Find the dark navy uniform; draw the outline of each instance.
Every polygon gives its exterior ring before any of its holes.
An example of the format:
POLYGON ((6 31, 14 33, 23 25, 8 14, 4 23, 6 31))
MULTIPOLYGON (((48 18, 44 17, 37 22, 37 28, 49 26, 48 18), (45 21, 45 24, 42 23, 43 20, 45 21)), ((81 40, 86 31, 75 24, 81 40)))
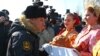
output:
POLYGON ((7 56, 42 56, 38 54, 41 52, 39 50, 39 38, 36 34, 37 32, 41 32, 45 26, 44 25, 45 21, 44 23, 44 19, 46 18, 46 12, 45 8, 35 5, 30 5, 30 7, 29 5, 23 13, 24 16, 11 25, 11 27, 9 33, 10 40, 9 41, 7 51, 7 56), (40 28, 37 26, 39 22, 41 22, 44 24, 40 25, 44 27, 42 28, 40 28), (35 19, 39 19, 40 20, 37 20, 35 19), (36 23, 35 20, 37 21, 36 23))
POLYGON ((7 56, 39 56, 39 49, 38 51, 39 45, 39 37, 36 36, 38 35, 36 35, 33 33, 32 33, 24 28, 25 27, 21 26, 19 22, 15 22, 11 27, 10 34, 9 32, 10 37, 9 44, 8 42, 7 56))

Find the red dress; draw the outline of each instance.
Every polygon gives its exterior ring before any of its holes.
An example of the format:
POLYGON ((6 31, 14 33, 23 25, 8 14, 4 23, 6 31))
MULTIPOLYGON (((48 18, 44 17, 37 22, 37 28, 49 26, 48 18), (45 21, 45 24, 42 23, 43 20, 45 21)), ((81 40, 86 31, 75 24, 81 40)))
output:
POLYGON ((55 37, 54 38, 52 42, 49 42, 53 45, 64 47, 68 47, 66 48, 72 47, 73 44, 75 39, 76 38, 78 33, 73 29, 74 30, 69 31, 69 32, 65 30, 61 32, 55 37))

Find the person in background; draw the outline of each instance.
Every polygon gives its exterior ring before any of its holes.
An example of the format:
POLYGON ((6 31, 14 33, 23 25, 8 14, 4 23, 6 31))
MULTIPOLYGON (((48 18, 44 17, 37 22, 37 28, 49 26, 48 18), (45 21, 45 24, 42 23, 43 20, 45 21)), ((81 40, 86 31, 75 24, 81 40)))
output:
POLYGON ((74 14, 70 13, 69 13, 67 14, 66 15, 64 21, 64 26, 66 27, 61 30, 63 31, 59 31, 61 32, 56 36, 54 37, 53 41, 50 42, 51 46, 52 45, 63 47, 71 48, 73 43, 74 43, 74 41, 77 36, 78 32, 75 30, 76 18, 74 18, 74 14))
MULTIPOLYGON (((39 43, 39 48, 41 51, 43 44, 48 43, 51 41, 52 41, 53 38, 55 34, 54 35, 54 31, 52 27, 45 23, 45 29, 41 32, 37 33, 38 37, 40 38, 39 43)), ((39 56, 48 56, 48 55, 45 51, 43 52, 38 53, 41 55, 39 56)))
POLYGON ((5 23, 6 27, 7 25, 9 29, 10 25, 11 27, 12 21, 10 19, 9 14, 10 14, 8 10, 6 9, 4 9, 1 11, 5 13, 5 18, 6 18, 5 23))
POLYGON ((7 19, 8 21, 9 19, 9 14, 10 14, 8 10, 7 9, 3 9, 2 12, 3 12, 7 15, 5 15, 7 19))
POLYGON ((10 26, 6 25, 6 19, 7 21, 6 14, 4 12, 0 11, 0 56, 6 56, 6 53, 8 41, 9 40, 8 33, 10 26))
POLYGON ((27 7, 25 11, 24 11, 22 15, 17 21, 18 22, 14 21, 16 22, 12 23, 11 29, 10 27, 9 35, 10 39, 8 44, 7 53, 6 55, 9 56, 40 56, 39 53, 39 36, 38 38, 37 33, 42 32, 45 28, 45 24, 46 12, 45 8, 41 7, 42 6, 31 5, 27 7))
POLYGON ((43 44, 48 43, 51 41, 52 41, 53 38, 55 34, 53 28, 50 26, 46 25, 44 30, 41 32, 37 34, 40 38, 40 42, 39 47, 41 48, 43 44))
POLYGON ((59 30, 60 26, 61 25, 57 24, 57 19, 53 18, 54 19, 50 19, 49 23, 52 28, 53 28, 54 32, 54 33, 56 36, 59 30))

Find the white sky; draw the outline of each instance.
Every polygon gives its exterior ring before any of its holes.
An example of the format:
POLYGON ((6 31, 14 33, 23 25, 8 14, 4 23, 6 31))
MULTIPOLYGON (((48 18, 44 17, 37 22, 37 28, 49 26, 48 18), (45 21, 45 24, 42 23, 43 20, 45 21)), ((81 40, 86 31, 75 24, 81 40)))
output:
POLYGON ((9 17, 10 15, 10 20, 13 20, 14 22, 14 19, 18 18, 23 11, 24 11, 27 6, 32 4, 32 0, 0 0, 0 10, 5 9, 7 9, 10 13, 9 17))
MULTIPOLYGON (((10 20, 13 20, 14 22, 14 19, 18 18, 23 11, 24 11, 27 6, 32 4, 32 0, 0 0, 0 10, 5 9, 7 9, 10 13, 9 17, 10 15, 10 20)), ((67 9, 71 9, 71 12, 78 12, 78 10, 81 14, 83 11, 83 0, 47 0, 49 1, 40 0, 45 2, 43 3, 47 5, 52 5, 54 9, 55 7, 56 11, 60 13, 61 14, 65 14, 66 10, 67 9)))

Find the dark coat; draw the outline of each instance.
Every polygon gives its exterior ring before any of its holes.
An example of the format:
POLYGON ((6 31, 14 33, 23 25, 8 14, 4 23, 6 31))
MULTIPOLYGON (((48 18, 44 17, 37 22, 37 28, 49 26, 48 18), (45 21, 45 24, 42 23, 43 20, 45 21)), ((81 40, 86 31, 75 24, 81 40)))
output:
POLYGON ((26 29, 22 26, 21 25, 19 22, 14 22, 16 23, 13 23, 9 32, 9 35, 10 39, 8 44, 7 53, 6 55, 9 56, 39 56, 39 49, 38 51, 39 47, 39 37, 30 31, 26 29))
POLYGON ((0 24, 0 56, 6 56, 6 53, 8 41, 9 40, 8 33, 10 26, 5 26, 4 24, 0 24))

